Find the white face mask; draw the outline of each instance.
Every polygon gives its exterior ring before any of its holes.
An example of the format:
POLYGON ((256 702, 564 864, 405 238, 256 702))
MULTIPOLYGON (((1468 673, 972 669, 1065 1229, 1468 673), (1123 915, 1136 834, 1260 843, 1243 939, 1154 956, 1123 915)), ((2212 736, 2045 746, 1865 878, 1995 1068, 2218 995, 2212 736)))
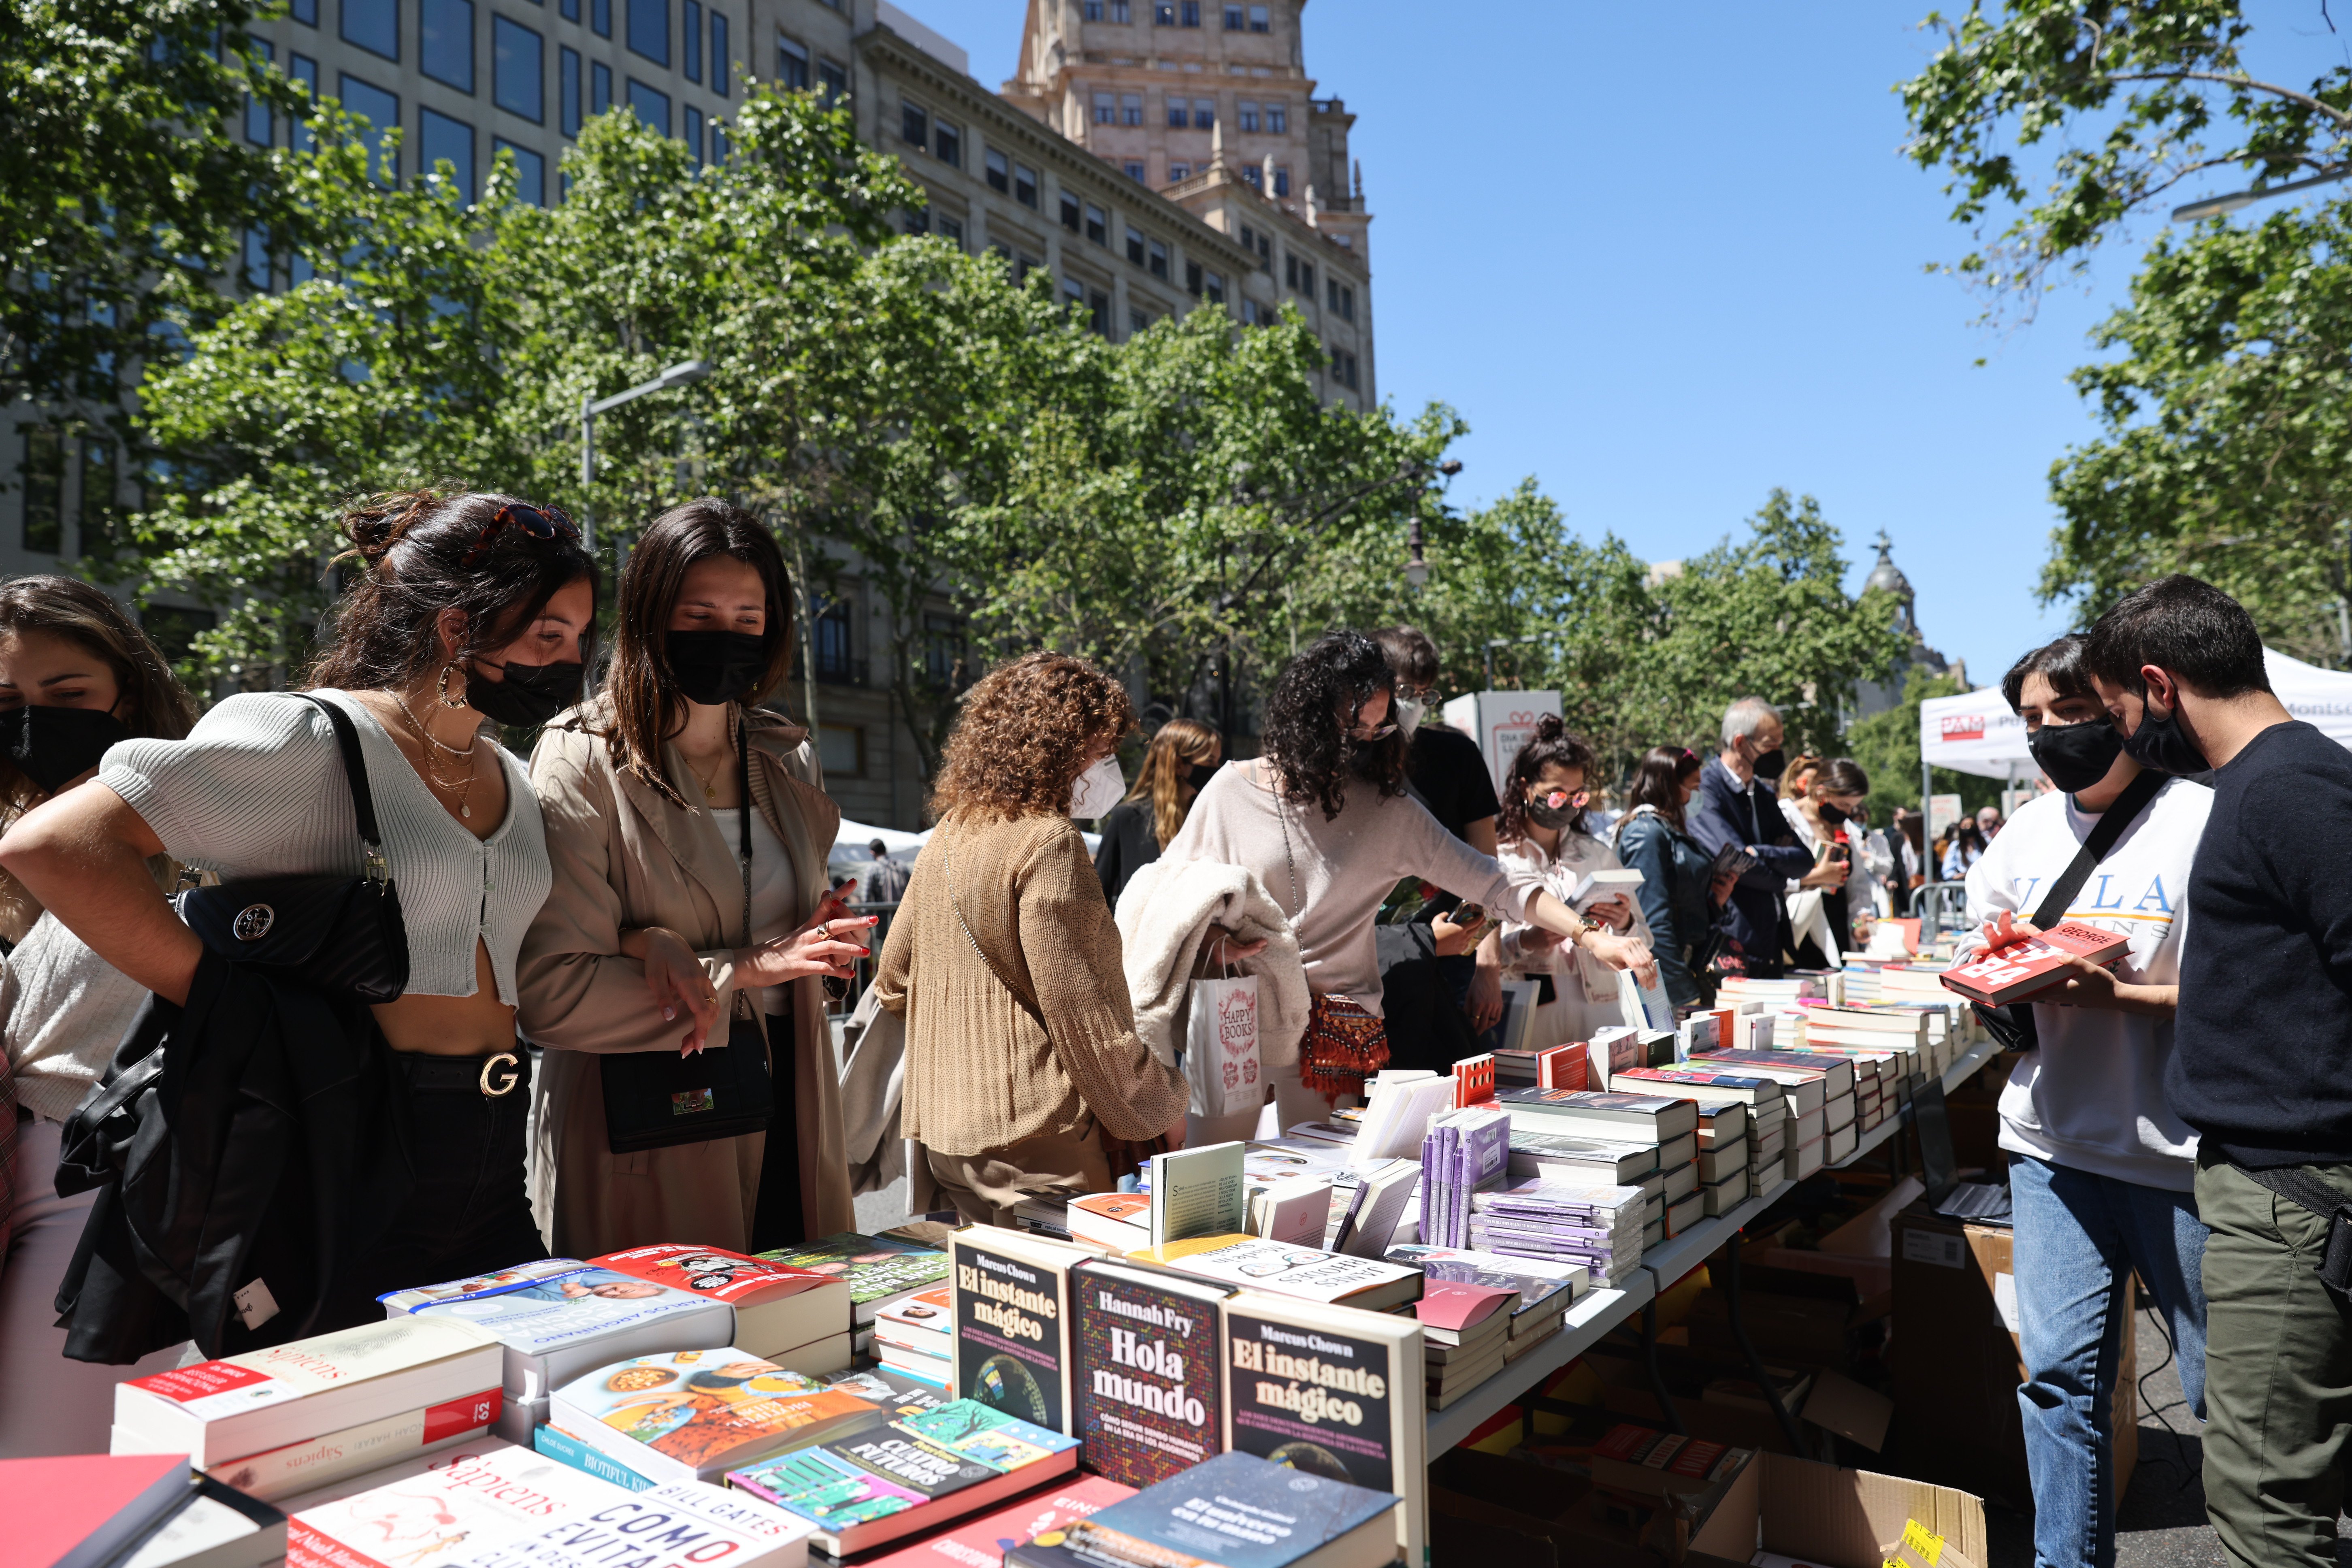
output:
POLYGON ((1126 782, 1116 757, 1104 758, 1082 773, 1073 784, 1069 814, 1076 820, 1096 819, 1107 815, 1126 794, 1126 782))
POLYGON ((1428 704, 1424 701, 1399 697, 1395 701, 1394 708, 1397 724, 1402 736, 1410 742, 1427 711, 1428 704))

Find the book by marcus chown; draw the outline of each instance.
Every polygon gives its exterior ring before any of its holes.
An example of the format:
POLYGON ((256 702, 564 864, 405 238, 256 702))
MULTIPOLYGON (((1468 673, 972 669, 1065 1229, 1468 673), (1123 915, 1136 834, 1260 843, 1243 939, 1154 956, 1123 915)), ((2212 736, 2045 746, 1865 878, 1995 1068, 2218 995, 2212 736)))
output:
POLYGON ((1223 1431, 1220 1311, 1230 1289, 1117 1263, 1086 1263, 1073 1271, 1076 1416, 1085 1468, 1130 1486, 1144 1487, 1222 1450, 1223 1431))
POLYGON ((1076 1467, 1076 1441, 965 1399, 914 1415, 881 1411, 814 1444, 730 1472, 728 1484, 814 1523, 815 1544, 835 1557, 859 1552, 930 1529, 1067 1473, 1076 1467))
POLYGON ((1037 1426, 1073 1436, 1069 1276, 1074 1266, 1096 1255, 1083 1248, 997 1227, 972 1227, 950 1237, 954 1342, 952 1392, 1037 1426))
POLYGON ((1286 1568, 1309 1559, 1328 1568, 1376 1568, 1392 1558, 1396 1546, 1385 1517, 1398 1505, 1396 1497, 1241 1454, 1218 1456, 1087 1518, 1044 1533, 1005 1554, 1006 1568, 1286 1568))

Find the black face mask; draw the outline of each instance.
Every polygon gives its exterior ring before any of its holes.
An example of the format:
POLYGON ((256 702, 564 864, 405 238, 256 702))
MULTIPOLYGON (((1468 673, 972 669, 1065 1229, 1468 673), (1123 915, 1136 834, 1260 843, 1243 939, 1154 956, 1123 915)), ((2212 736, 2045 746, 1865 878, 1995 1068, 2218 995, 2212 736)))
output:
POLYGON ((1818 806, 1820 817, 1824 825, 1832 828, 1841 826, 1852 819, 1846 812, 1832 804, 1825 802, 1818 806))
POLYGON ((1785 748, 1777 747, 1757 756, 1750 764, 1755 778, 1769 781, 1778 779, 1784 770, 1786 759, 1785 748))
POLYGON ((666 657, 681 695, 698 704, 715 706, 746 698, 765 670, 769 656, 764 637, 737 631, 668 631, 666 640, 666 657))
POLYGON ((1566 830, 1576 822, 1581 808, 1570 806, 1554 807, 1538 798, 1528 800, 1526 807, 1528 820, 1549 830, 1566 830))
POLYGON ((2094 787, 2104 779, 2126 744, 2115 728, 2102 720, 2064 725, 2043 724, 2028 734, 2027 742, 2032 760, 2057 788, 2071 795, 2094 787))
POLYGON ((522 728, 540 727, 582 700, 583 666, 578 661, 531 665, 510 661, 499 667, 505 679, 497 681, 477 679, 467 681, 466 703, 500 725, 522 728))
POLYGON ((1215 774, 1218 770, 1214 765, 1194 763, 1190 765, 1184 782, 1196 792, 1204 787, 1215 774))
POLYGON ((2178 712, 2159 718, 2144 703, 2142 714, 2134 733, 2119 737, 2122 751, 2148 770, 2178 776, 2192 776, 2209 772, 2210 764, 2194 742, 2179 728, 2178 712))
POLYGON ((101 710, 66 707, 26 706, 0 712, 0 752, 44 793, 53 795, 67 783, 98 765, 105 751, 115 742, 131 738, 124 725, 110 713, 101 710))

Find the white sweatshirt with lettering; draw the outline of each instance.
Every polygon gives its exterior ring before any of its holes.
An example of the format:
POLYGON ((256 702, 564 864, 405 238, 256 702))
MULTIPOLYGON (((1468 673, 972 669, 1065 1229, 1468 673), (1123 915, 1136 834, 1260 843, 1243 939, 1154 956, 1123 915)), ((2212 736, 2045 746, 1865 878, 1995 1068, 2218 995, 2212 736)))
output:
MULTIPOLYGON (((2108 1010, 2034 1004, 2039 1048, 2027 1054, 1999 1100, 2000 1148, 2152 1188, 2192 1190, 2197 1136, 2166 1105, 2162 1082, 2173 1042, 2172 1022, 2108 1010)), ((2206 786, 2176 778, 2167 784, 2094 869, 2066 911, 2067 918, 2125 935, 2131 945, 2115 973, 2129 984, 2177 984, 2189 871, 2213 797, 2206 786)), ((1967 873, 1968 913, 1974 928, 2005 910, 2028 917, 2074 858, 2099 819, 2076 809, 2068 795, 2053 791, 2021 805, 1967 873)))

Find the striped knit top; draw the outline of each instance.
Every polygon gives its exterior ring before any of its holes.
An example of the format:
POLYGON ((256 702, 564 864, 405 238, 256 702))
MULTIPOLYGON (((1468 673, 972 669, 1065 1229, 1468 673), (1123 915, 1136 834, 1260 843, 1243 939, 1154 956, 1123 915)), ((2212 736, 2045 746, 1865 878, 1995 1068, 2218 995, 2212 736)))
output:
MULTIPOLYGON (((314 705, 289 693, 245 693, 220 701, 182 742, 135 738, 109 748, 96 781, 117 793, 153 829, 169 856, 230 880, 309 874, 361 874, 362 845, 332 726, 314 705)), ((506 774, 507 816, 489 837, 480 840, 445 808, 371 712, 343 692, 323 689, 313 694, 335 702, 352 717, 360 739, 389 870, 399 897, 410 950, 410 994, 460 996, 476 994, 476 939, 487 946, 499 1001, 515 1005, 515 960, 524 934, 549 892, 551 878, 540 807, 523 764, 486 734, 483 739, 506 774)))

